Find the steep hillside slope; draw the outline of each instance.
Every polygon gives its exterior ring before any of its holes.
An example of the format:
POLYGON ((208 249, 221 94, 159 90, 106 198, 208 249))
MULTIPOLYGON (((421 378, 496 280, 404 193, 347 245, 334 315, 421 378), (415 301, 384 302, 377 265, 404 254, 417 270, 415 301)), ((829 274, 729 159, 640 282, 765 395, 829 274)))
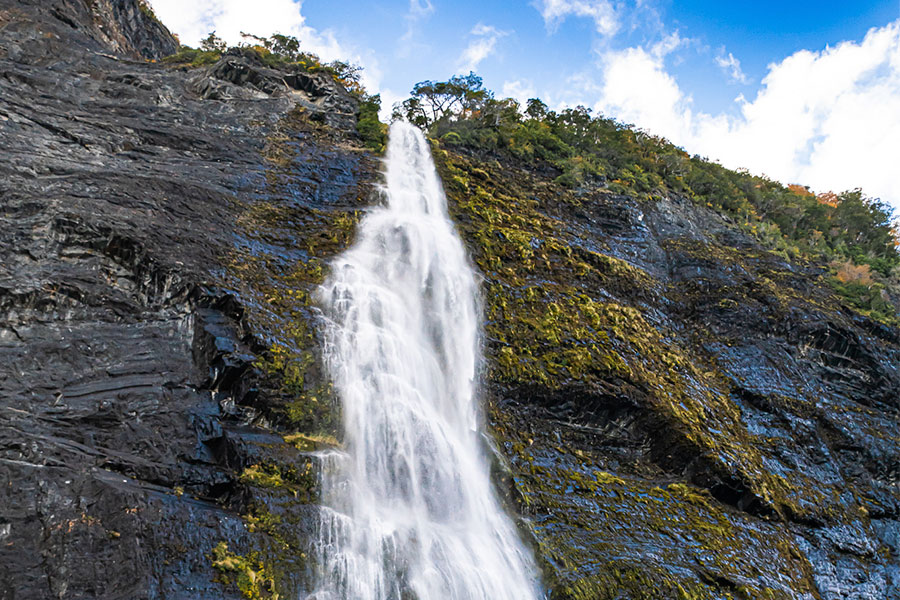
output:
MULTIPOLYGON (((327 271, 328 259, 352 241, 360 212, 377 201, 378 162, 357 134, 358 101, 326 72, 264 61, 255 50, 231 50, 206 67, 151 62, 175 51, 174 39, 133 0, 0 1, 0 434, 0 598, 304 598, 315 567, 309 548, 317 522, 317 449, 339 443, 338 408, 318 362, 318 313, 311 293, 327 271)), ((614 193, 600 182, 574 190, 558 180, 561 173, 507 156, 435 141, 434 152, 459 229, 484 280, 486 421, 497 446, 496 480, 539 558, 551 598, 900 598, 899 331, 844 308, 815 266, 794 264, 764 249, 717 213, 674 194, 659 198, 614 193)))
POLYGON ((845 310, 814 268, 792 265, 735 230, 716 214, 677 197, 640 201, 600 189, 576 194, 520 162, 436 149, 455 215, 485 278, 491 416, 496 436, 512 465, 510 490, 530 524, 556 598, 889 598, 898 595, 898 409, 900 332, 845 310))

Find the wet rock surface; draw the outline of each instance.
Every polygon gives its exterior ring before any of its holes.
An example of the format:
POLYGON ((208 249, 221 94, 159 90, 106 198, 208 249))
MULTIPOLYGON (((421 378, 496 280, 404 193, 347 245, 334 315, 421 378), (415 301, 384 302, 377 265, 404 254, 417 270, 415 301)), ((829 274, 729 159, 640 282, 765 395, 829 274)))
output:
POLYGON ((0 24, 4 32, 4 54, 20 61, 50 63, 65 62, 69 56, 77 60, 84 49, 138 59, 156 60, 174 53, 178 48, 178 41, 156 18, 146 6, 134 0, 3 0, 0 4, 0 24))
MULTIPOLYGON (((317 359, 319 339, 314 293, 333 255, 351 243, 361 210, 377 201, 378 160, 362 149, 354 130, 357 110, 353 98, 324 74, 268 67, 250 52, 229 52, 216 64, 196 69, 150 62, 176 50, 173 38, 132 0, 0 1, 0 431, 0 600, 58 598, 193 598, 296 597, 309 590, 317 499, 316 452, 339 443, 338 411, 317 359)), ((496 477, 538 555, 551 598, 730 598, 879 599, 900 597, 900 416, 900 332, 850 312, 822 284, 817 266, 794 264, 763 250, 716 214, 678 197, 643 202, 597 189, 574 192, 552 183, 555 176, 503 158, 437 145, 434 151, 460 231, 484 279, 487 420, 501 456, 496 477)))
MULTIPOLYGON (((246 58, 232 57, 206 70, 183 70, 149 62, 177 49, 173 37, 133 1, 65 2, 0 2, 0 313, 0 599, 9 600, 56 598, 243 598, 238 572, 214 563, 212 551, 221 542, 256 566, 265 562, 283 595, 300 586, 305 567, 300 562, 303 527, 276 535, 247 519, 254 505, 266 505, 299 516, 314 497, 298 493, 312 485, 298 476, 284 488, 271 489, 241 475, 251 465, 276 462, 296 470, 309 469, 310 458, 277 435, 249 425, 262 412, 241 404, 267 404, 257 382, 266 378, 253 363, 266 348, 261 327, 251 330, 247 312, 228 268, 244 239, 240 216, 264 200, 293 204, 300 212, 327 205, 358 180, 354 101, 333 83, 311 76, 301 91, 261 90, 246 81, 227 81, 221 73, 246 58), (270 141, 274 139, 304 153, 303 174, 315 169, 317 194, 272 199, 270 141), (279 124, 290 115, 300 124, 315 112, 334 111, 334 139, 349 137, 341 151, 279 124), (201 93, 204 81, 217 81, 220 99, 201 93)), ((291 158, 280 164, 290 175, 291 158)))
POLYGON ((897 552, 900 383, 898 332, 846 310, 822 283, 817 266, 790 264, 733 229, 721 217, 678 197, 643 202, 597 190, 572 193, 518 164, 437 148, 453 211, 485 277, 491 406, 489 414, 498 442, 512 462, 510 498, 526 516, 554 598, 899 598, 897 552))

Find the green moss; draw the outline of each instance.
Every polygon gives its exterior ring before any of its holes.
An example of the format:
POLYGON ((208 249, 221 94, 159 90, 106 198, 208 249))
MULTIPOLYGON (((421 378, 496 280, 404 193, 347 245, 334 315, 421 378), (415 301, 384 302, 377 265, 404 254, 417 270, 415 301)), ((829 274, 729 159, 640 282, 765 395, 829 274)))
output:
POLYGON ((308 502, 314 501, 316 497, 318 480, 311 461, 307 461, 300 467, 278 464, 266 463, 250 465, 243 470, 239 477, 241 483, 259 488, 274 490, 280 493, 289 494, 298 499, 308 502))
POLYGON ((615 350, 605 318, 609 305, 596 302, 572 289, 550 295, 545 287, 531 287, 515 290, 496 284, 489 291, 488 334, 502 344, 494 367, 496 376, 499 380, 518 385, 537 383, 557 389, 568 381, 577 380, 584 382, 599 376, 628 373, 628 366, 615 350))
POLYGON ((789 531, 722 506, 705 490, 680 482, 658 485, 640 478, 626 477, 593 468, 589 459, 572 462, 557 454, 552 462, 545 459, 547 447, 541 442, 521 446, 513 465, 525 510, 535 507, 531 521, 540 557, 555 599, 640 598, 659 600, 677 598, 770 598, 780 600, 815 594, 812 570, 789 531), (749 546, 758 550, 750 555, 745 551, 749 546), (525 460, 522 455, 531 455, 534 460, 525 460))
POLYGON ((244 469, 239 478, 242 483, 249 484, 260 487, 273 488, 281 488, 286 487, 286 483, 282 478, 278 468, 270 465, 253 465, 244 469))
POLYGON ((246 557, 229 551, 228 546, 225 542, 220 542, 212 551, 211 559, 212 565, 219 573, 218 581, 226 585, 234 585, 244 597, 250 600, 278 600, 280 596, 275 589, 275 581, 264 565, 259 561, 256 553, 246 557))
MULTIPOLYGON (((617 600, 624 597, 634 600, 716 600, 723 598, 737 598, 728 593, 705 586, 701 583, 672 581, 669 574, 661 569, 620 568, 613 566, 602 575, 586 577, 556 589, 551 596, 551 600, 617 600)), ((779 599, 788 600, 787 596, 782 595, 779 599)))
POLYGON ((176 53, 162 59, 164 64, 193 68, 197 68, 216 63, 221 58, 222 53, 218 51, 206 51, 185 46, 181 46, 176 53))
POLYGON ((281 541, 278 529, 282 524, 281 517, 274 515, 261 505, 255 505, 251 511, 244 517, 249 531, 254 532, 261 531, 281 541))
POLYGON ((305 452, 310 452, 326 448, 332 448, 340 446, 340 442, 333 436, 328 434, 320 435, 296 433, 284 437, 284 440, 299 450, 305 452))

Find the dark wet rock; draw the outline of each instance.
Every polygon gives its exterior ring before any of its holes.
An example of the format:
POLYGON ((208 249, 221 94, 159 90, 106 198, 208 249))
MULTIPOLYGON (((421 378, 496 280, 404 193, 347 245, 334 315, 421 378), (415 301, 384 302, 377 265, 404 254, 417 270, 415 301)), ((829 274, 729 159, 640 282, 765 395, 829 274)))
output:
POLYGON ((898 595, 896 575, 900 561, 893 536, 898 502, 900 353, 896 331, 846 310, 820 280, 822 271, 814 265, 793 264, 765 250, 718 215, 679 197, 642 201, 597 190, 575 194, 552 183, 552 177, 495 157, 436 150, 455 216, 485 277, 491 425, 512 466, 510 495, 522 511, 555 598, 892 598, 898 595))
POLYGON ((286 97, 310 112, 313 117, 330 126, 353 131, 355 127, 358 114, 358 102, 325 71, 309 72, 296 67, 289 67, 278 69, 265 66, 256 50, 233 48, 224 54, 223 58, 194 81, 194 89, 202 98, 224 100, 235 97, 252 97, 260 94, 286 97))
POLYGON ((147 7, 134 0, 94 0, 87 2, 80 0, 3 0, 0 4, 0 24, 3 28, 5 51, 13 58, 32 60, 39 54, 45 54, 41 58, 46 61, 64 61, 70 53, 86 48, 134 58, 157 59, 173 54, 178 48, 178 41, 147 7))
MULTIPOLYGON (((267 422, 266 375, 256 366, 272 332, 251 325, 255 296, 241 295, 252 286, 230 272, 248 234, 240 220, 256 206, 289 203, 308 216, 333 202, 362 182, 374 179, 355 144, 355 103, 331 81, 286 71, 280 76, 298 86, 290 94, 256 88, 248 80, 227 84, 238 91, 217 101, 196 93, 196 83, 207 71, 185 71, 146 61, 175 51, 174 39, 132 0, 0 2, 0 233, 0 447, 0 599, 9 600, 56 598, 239 598, 237 587, 223 585, 209 554, 223 540, 233 552, 266 560, 285 596, 298 593, 303 569, 293 569, 308 545, 310 518, 302 519, 315 494, 284 501, 302 539, 289 543, 249 520, 272 492, 240 476, 249 466, 279 462, 284 469, 307 467, 312 459, 274 434, 249 424, 267 422), (345 129, 328 134, 342 142, 318 143, 313 115, 332 111, 345 129), (274 186, 278 177, 300 184, 287 201, 274 186), (299 191, 309 179, 315 178, 315 196, 299 191), (279 454, 266 448, 280 443, 279 454)), ((259 68, 265 78, 277 78, 277 70, 259 68)))

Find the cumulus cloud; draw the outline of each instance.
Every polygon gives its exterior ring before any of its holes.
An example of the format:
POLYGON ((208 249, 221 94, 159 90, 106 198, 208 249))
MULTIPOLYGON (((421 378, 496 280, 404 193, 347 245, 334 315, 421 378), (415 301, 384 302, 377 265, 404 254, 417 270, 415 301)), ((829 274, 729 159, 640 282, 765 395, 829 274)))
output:
POLYGON ((508 32, 498 30, 497 28, 479 23, 470 32, 471 39, 468 45, 463 51, 458 61, 457 70, 461 72, 475 71, 480 63, 494 52, 498 40, 508 34, 508 32))
MULTIPOLYGON (((302 50, 315 53, 325 60, 340 60, 349 61, 363 66, 362 82, 369 89, 377 90, 381 78, 378 63, 371 52, 358 50, 354 47, 339 43, 332 31, 319 31, 306 24, 300 0, 217 0, 150 0, 154 10, 161 20, 178 36, 182 43, 195 46, 212 31, 228 43, 235 44, 244 41, 241 32, 266 37, 274 33, 293 36, 300 40, 302 50)), ((409 0, 422 10, 431 8, 430 0, 409 0)))
POLYGON ((693 153, 707 155, 732 168, 745 168, 787 182, 800 182, 820 191, 859 188, 900 208, 900 179, 893 168, 900 131, 900 21, 870 30, 861 42, 844 42, 817 52, 802 50, 770 66, 755 99, 738 98, 738 113, 713 115, 693 110, 692 101, 666 69, 665 54, 638 47, 604 53, 600 61, 604 77, 597 91, 595 109, 664 136, 693 153))
POLYGON ((500 97, 505 98, 513 98, 518 102, 523 109, 526 106, 529 99, 537 97, 537 93, 533 83, 529 80, 514 80, 504 82, 501 89, 500 97))
POLYGON ((730 52, 726 55, 723 47, 715 58, 716 64, 729 75, 730 81, 736 83, 747 84, 749 80, 745 73, 742 71, 740 61, 730 52))
POLYGON ((616 33, 620 26, 619 19, 612 3, 607 0, 536 0, 535 6, 541 14, 548 29, 552 31, 556 29, 560 23, 570 16, 588 18, 593 20, 598 33, 605 36, 610 36, 616 33))
POLYGON ((217 35, 230 43, 242 42, 241 32, 265 36, 275 33, 297 36, 304 43, 326 51, 340 47, 330 33, 322 34, 307 26, 301 12, 301 3, 290 0, 258 0, 252 3, 241 0, 195 0, 189 3, 178 0, 151 0, 153 8, 164 23, 177 34, 183 43, 196 46, 209 32, 215 31, 217 35))

